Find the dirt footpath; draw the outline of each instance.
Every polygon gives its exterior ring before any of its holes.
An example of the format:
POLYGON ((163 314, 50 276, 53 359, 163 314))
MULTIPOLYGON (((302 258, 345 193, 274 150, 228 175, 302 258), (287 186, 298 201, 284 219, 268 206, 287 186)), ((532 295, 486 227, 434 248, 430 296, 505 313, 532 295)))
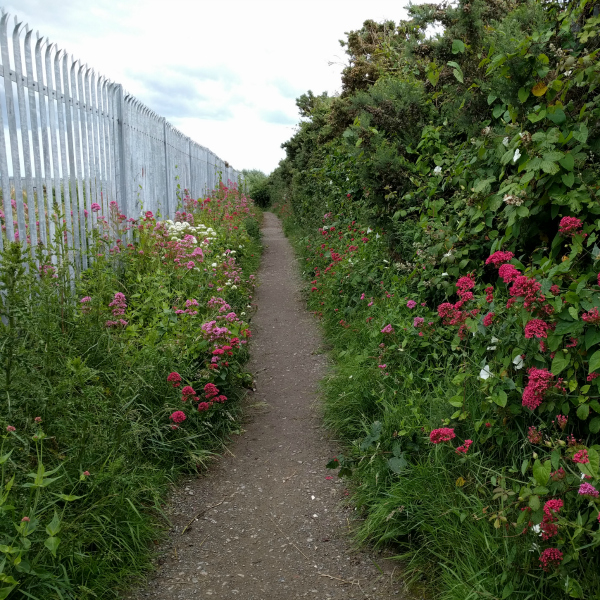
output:
POLYGON ((397 565, 377 554, 354 551, 348 535, 354 512, 340 503, 346 493, 345 484, 324 466, 336 452, 336 446, 321 425, 316 400, 317 383, 326 373, 326 359, 319 351, 321 344, 318 328, 301 304, 296 260, 276 216, 266 213, 263 228, 265 250, 259 276, 260 286, 256 299, 259 308, 250 326, 253 332, 249 370, 256 375, 256 390, 248 401, 249 422, 244 425, 245 432, 208 474, 186 482, 175 496, 169 512, 174 526, 161 566, 146 588, 131 597, 165 600, 207 598, 222 600, 238 597, 245 600, 338 599, 404 599, 397 565), (208 508, 196 521, 193 517, 208 508))

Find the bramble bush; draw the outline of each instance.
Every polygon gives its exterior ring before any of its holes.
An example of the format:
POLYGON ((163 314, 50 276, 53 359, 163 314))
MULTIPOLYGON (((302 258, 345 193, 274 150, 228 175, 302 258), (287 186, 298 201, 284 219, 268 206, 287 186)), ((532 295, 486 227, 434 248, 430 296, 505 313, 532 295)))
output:
POLYGON ((0 260, 0 284, 3 296, 0 353, 0 396, 3 402, 0 495, 0 598, 113 598, 149 568, 152 549, 165 532, 165 519, 161 507, 177 475, 201 470, 230 434, 239 431, 239 400, 251 378, 245 371, 254 279, 260 252, 259 213, 234 184, 221 185, 207 198, 196 200, 186 196, 174 221, 162 220, 147 211, 137 220, 125 218, 113 202, 110 216, 97 218, 88 268, 77 278, 71 278, 66 231, 57 223, 56 264, 40 252, 39 270, 19 243, 8 244, 0 260))
POLYGON ((343 72, 344 91, 340 97, 305 95, 297 103, 304 118, 295 136, 285 144, 287 156, 271 179, 279 209, 305 263, 308 301, 333 344, 337 370, 324 382, 326 419, 347 442, 349 450, 328 464, 356 482, 353 499, 365 516, 358 539, 394 544, 413 582, 426 582, 440 598, 600 598, 599 520, 600 460, 600 268, 598 182, 598 2, 480 2, 476 0, 449 5, 410 6, 411 20, 399 24, 366 22, 345 41, 351 64, 343 72), (426 29, 432 23, 443 26, 443 34, 427 38, 426 29))

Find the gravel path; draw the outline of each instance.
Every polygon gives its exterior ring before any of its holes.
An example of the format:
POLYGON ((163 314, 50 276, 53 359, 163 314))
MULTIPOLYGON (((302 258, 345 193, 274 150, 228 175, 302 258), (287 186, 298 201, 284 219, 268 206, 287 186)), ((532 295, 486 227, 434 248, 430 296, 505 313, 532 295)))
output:
POLYGON ((397 565, 378 554, 355 551, 348 536, 354 512, 340 503, 346 493, 343 482, 324 466, 336 452, 336 445, 322 427, 315 401, 318 382, 326 373, 326 358, 319 351, 321 340, 317 326, 301 304, 296 261, 276 216, 266 212, 263 229, 265 248, 259 277, 260 285, 257 295, 258 311, 252 321, 253 338, 249 370, 256 374, 256 390, 248 400, 246 431, 207 475, 188 481, 175 493, 169 512, 174 526, 156 576, 134 597, 164 600, 206 598, 223 600, 238 597, 245 600, 289 600, 298 598, 333 599, 403 599, 397 565))

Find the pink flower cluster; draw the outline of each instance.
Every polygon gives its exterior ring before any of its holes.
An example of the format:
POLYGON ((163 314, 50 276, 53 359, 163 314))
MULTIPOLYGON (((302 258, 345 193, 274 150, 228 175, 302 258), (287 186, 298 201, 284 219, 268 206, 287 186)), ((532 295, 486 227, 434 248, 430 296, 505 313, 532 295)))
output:
POLYGON ((559 224, 559 234, 563 236, 571 236, 584 234, 581 230, 583 223, 581 220, 575 217, 563 217, 559 224))
POLYGON ((597 307, 593 307, 589 312, 582 314, 582 320, 590 324, 596 325, 600 324, 600 313, 597 307))
POLYGON ((573 457, 573 462, 578 463, 585 464, 589 463, 588 449, 582 449, 575 453, 573 457))
POLYGON ((414 309, 417 305, 417 303, 413 300, 409 300, 406 305, 409 309, 414 309))
POLYGON ((185 304, 186 308, 185 310, 174 308, 176 314, 187 314, 193 316, 198 314, 198 310, 193 310, 193 306, 194 307, 200 306, 199 305, 198 301, 194 299, 188 299, 185 304))
POLYGON ((466 455, 468 451, 473 442, 471 439, 468 439, 464 441, 463 445, 460 446, 456 448, 455 452, 458 454, 462 453, 466 455))
POLYGON ((382 328, 381 333, 388 334, 394 333, 394 330, 391 324, 389 324, 382 328))
POLYGON ((563 559, 563 553, 556 548, 546 548, 542 553, 539 559, 541 566, 545 572, 549 572, 551 569, 555 569, 559 567, 563 559))
POLYGON ((503 264, 499 269, 498 274, 506 284, 511 283, 520 275, 520 271, 519 271, 511 264, 503 264))
POLYGON ((485 327, 489 327, 492 323, 493 322, 493 318, 495 315, 495 313, 490 312, 485 316, 483 320, 483 324, 485 327))
POLYGON ((205 333, 212 342, 225 337, 231 332, 225 327, 219 327, 216 321, 214 320, 206 323, 202 324, 201 328, 205 333))
POLYGON ((552 329, 551 325, 540 319, 531 319, 526 325, 524 331, 526 338, 530 339, 534 337, 537 338, 547 338, 547 332, 552 329))
POLYGON ((487 258, 485 262, 486 266, 491 264, 498 268, 501 264, 508 263, 514 257, 514 253, 507 251, 497 251, 487 258))
POLYGON ((540 444, 543 438, 542 432, 538 430, 535 426, 530 426, 528 429, 527 437, 530 443, 535 444, 540 444))
POLYGON ((600 493, 598 491, 595 487, 588 483, 582 483, 578 491, 578 495, 589 496, 595 498, 599 497, 600 493))
POLYGON ((558 528, 555 522, 558 520, 557 515, 564 504, 562 500, 558 499, 553 499, 546 502, 543 509, 544 516, 540 524, 540 528, 542 532, 542 539, 546 540, 558 534, 558 528))
POLYGON ((430 436, 430 440, 433 444, 437 444, 449 441, 456 437, 456 435, 453 428, 439 428, 431 431, 430 436))
MULTIPOLYGON (((112 313, 114 317, 119 317, 125 314, 125 311, 127 307, 126 299, 123 293, 117 292, 114 297, 111 303, 109 303, 109 307, 112 307, 112 313)), ((121 326, 125 328, 128 324, 128 322, 121 318, 115 321, 109 320, 106 321, 105 326, 108 328, 121 326)))
POLYGON ((179 373, 175 372, 171 372, 168 376, 167 378, 167 382, 171 383, 174 388, 176 388, 180 386, 182 379, 179 373))
POLYGON ((522 396, 522 405, 533 411, 543 402, 545 393, 552 387, 552 381, 554 376, 549 370, 532 367, 528 371, 528 381, 522 396))
POLYGON ((413 327, 418 328, 424 323, 424 318, 422 317, 415 317, 413 321, 413 327))
POLYGON ((174 411, 170 416, 170 420, 177 424, 181 423, 186 420, 186 416, 184 412, 182 411, 174 411))

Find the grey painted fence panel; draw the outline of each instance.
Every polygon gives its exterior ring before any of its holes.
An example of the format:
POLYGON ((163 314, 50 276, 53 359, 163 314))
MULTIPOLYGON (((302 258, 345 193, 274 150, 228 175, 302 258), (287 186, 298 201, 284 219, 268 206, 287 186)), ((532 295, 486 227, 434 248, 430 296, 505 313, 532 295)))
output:
POLYGON ((208 149, 189 138, 141 102, 124 91, 121 85, 108 80, 37 34, 33 49, 32 30, 15 19, 9 36, 9 15, 3 12, 0 21, 0 75, 3 79, 0 89, 0 183, 3 211, 0 250, 4 247, 4 239, 29 244, 33 256, 37 244, 45 248, 59 236, 67 243, 68 255, 61 250, 49 257, 54 265, 67 259, 73 272, 87 268, 89 259, 87 251, 100 215, 110 221, 113 202, 127 218, 137 220, 143 211, 150 211, 164 218, 174 218, 186 190, 191 197, 198 198, 216 187, 220 179, 225 183, 239 179, 239 173, 208 149))

